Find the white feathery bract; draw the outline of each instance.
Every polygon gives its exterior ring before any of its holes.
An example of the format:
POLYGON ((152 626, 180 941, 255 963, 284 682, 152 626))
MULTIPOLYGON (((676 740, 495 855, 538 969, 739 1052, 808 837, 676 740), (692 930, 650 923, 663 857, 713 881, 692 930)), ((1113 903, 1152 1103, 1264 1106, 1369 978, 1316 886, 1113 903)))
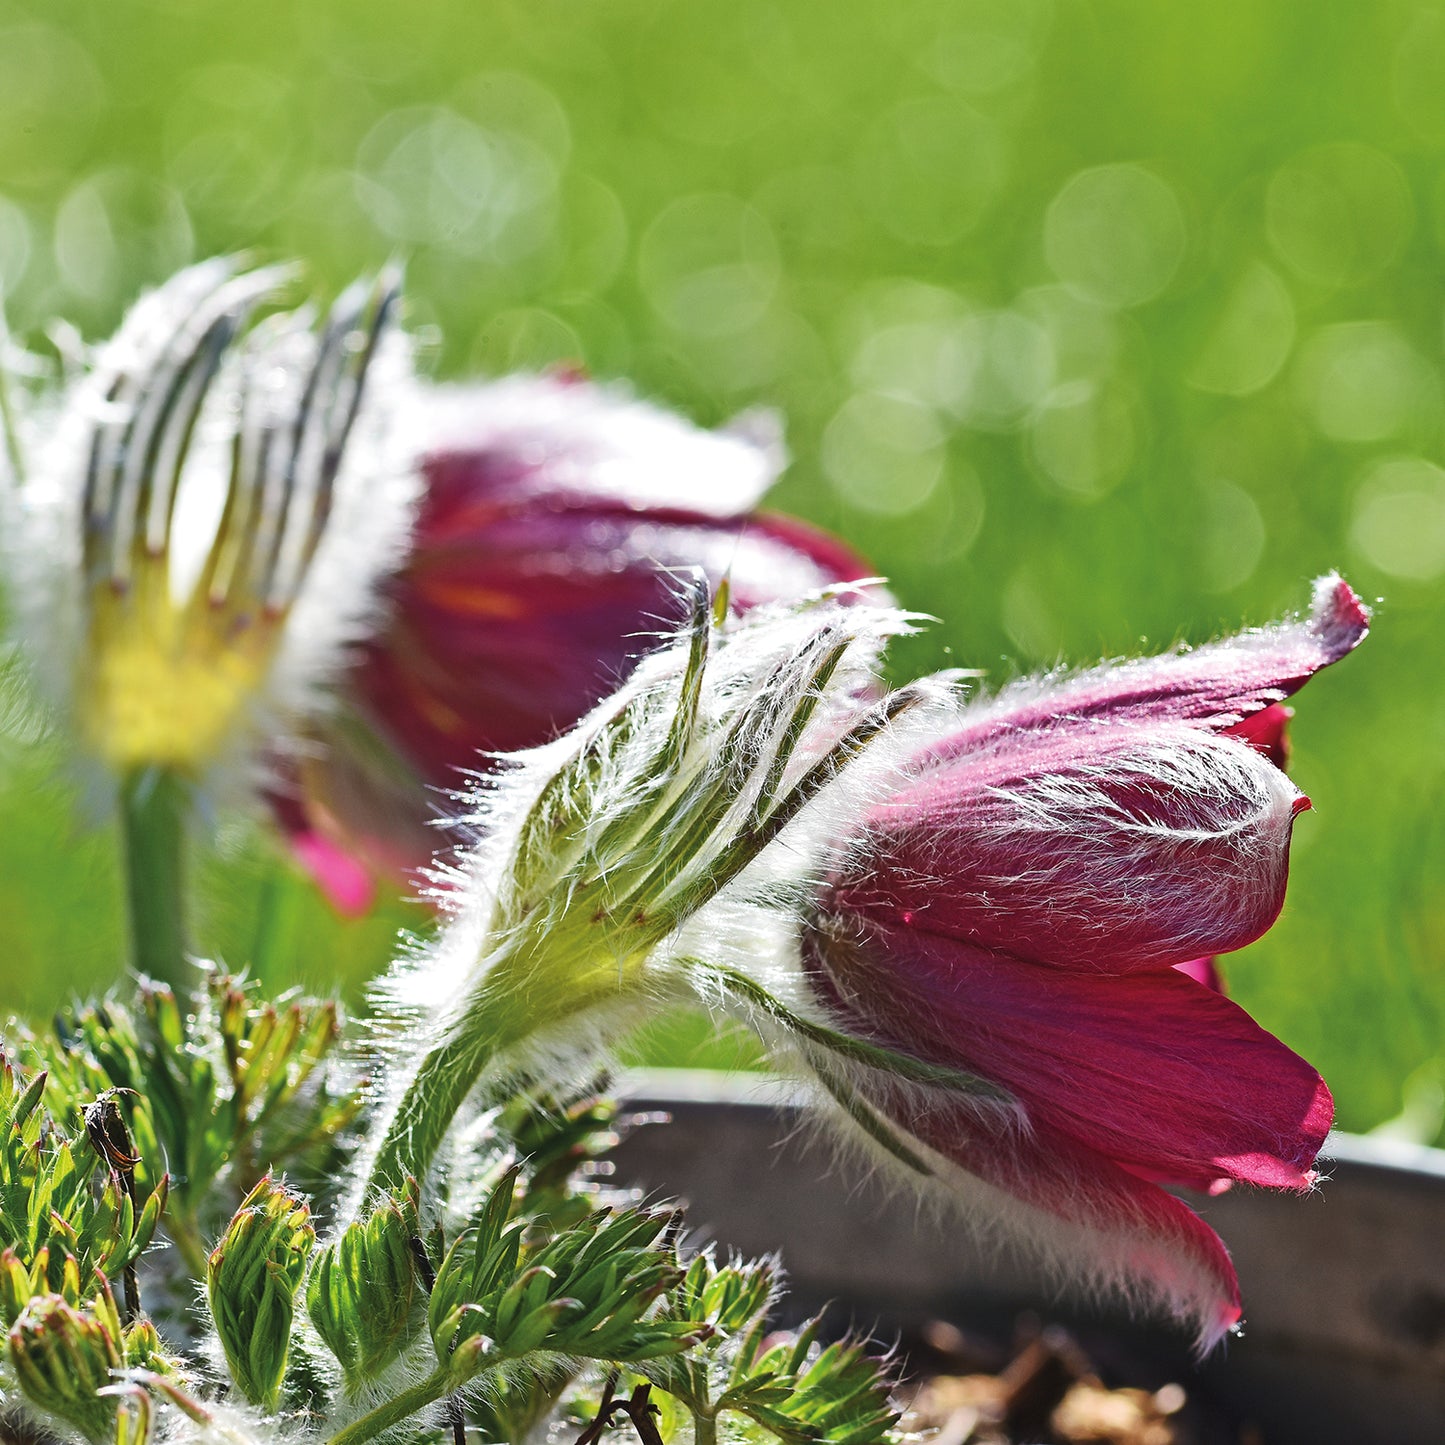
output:
POLYGON ((478 384, 453 384, 432 388, 424 398, 419 424, 433 456, 455 453, 513 457, 538 474, 549 491, 564 494, 574 482, 578 495, 637 509, 679 507, 720 517, 742 516, 758 504, 787 464, 781 429, 769 414, 747 413, 730 428, 710 432, 635 396, 624 386, 563 377, 518 375, 478 384))

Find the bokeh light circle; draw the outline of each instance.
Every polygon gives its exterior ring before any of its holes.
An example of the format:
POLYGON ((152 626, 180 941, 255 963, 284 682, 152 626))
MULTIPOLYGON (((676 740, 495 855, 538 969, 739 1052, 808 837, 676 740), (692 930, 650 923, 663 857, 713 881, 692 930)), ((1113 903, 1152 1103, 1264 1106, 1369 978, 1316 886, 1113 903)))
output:
POLYGON ((1445 574, 1445 469, 1421 457, 1400 457, 1381 460, 1368 471, 1356 494, 1350 530, 1351 543, 1368 563, 1392 577, 1420 583, 1433 582, 1445 574))
POLYGON ((1184 213, 1174 192, 1156 173, 1136 163, 1117 163, 1081 170, 1068 181, 1049 204, 1044 221, 1044 253, 1050 267, 1059 278, 1092 299, 1113 307, 1133 307, 1164 293, 1183 259, 1187 239, 1184 213))
POLYGON ((933 411, 903 398, 861 392, 849 398, 828 423, 822 439, 821 456, 824 470, 835 492, 846 502, 863 511, 890 516, 903 516, 920 508, 935 491, 943 474, 945 461, 944 434, 933 411))

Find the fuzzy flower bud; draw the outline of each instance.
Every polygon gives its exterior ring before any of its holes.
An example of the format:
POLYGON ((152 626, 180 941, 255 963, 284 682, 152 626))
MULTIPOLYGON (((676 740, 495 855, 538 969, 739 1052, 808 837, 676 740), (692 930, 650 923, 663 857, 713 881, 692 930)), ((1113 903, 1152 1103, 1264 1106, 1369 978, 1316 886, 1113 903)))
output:
POLYGON ((70 1424, 96 1445, 111 1445, 117 1421, 117 1402, 103 1394, 125 1365, 120 1321, 108 1292, 103 1292, 88 1307, 77 1306, 54 1294, 32 1298, 8 1333, 8 1357, 15 1376, 27 1398, 40 1409, 70 1424))
POLYGON ((406 1344, 417 1282, 411 1241, 420 1231, 413 1206, 389 1201, 364 1220, 351 1222, 336 1241, 322 1249, 308 1279, 306 1301, 309 1317, 325 1343, 341 1364, 348 1389, 355 1393, 377 1377, 398 1356, 406 1344))
POLYGON ((306 1262, 316 1239, 306 1203, 267 1174, 242 1203, 208 1260, 206 1285, 211 1314, 233 1379, 247 1401, 271 1411, 276 1410, 289 1353, 295 1300, 305 1273, 306 1262))
POLYGON ((593 1211, 557 1235, 528 1242, 525 1221, 512 1217, 516 1170, 505 1173, 470 1225, 441 1262, 429 1303, 428 1324, 438 1359, 446 1362, 453 1385, 462 1385, 480 1369, 538 1352, 608 1360, 640 1361, 681 1352, 707 1331, 699 1320, 658 1317, 653 1306, 666 1289, 682 1280, 675 1253, 665 1236, 675 1217, 665 1211, 593 1211))
POLYGON ((411 1058, 399 1061, 407 1092, 388 1124, 371 1180, 382 1192, 424 1172, 441 1134, 434 1121, 449 1117, 484 1071, 500 1076, 560 1053, 584 1056, 645 1017, 657 1001, 688 986, 677 948, 683 926, 740 876, 856 754, 917 699, 907 691, 877 704, 874 666, 883 642, 910 626, 902 614, 826 597, 733 620, 697 578, 689 623, 679 640, 645 661, 624 688, 557 743, 514 758, 512 769, 486 781, 474 799, 482 842, 441 898, 455 916, 427 961, 398 973, 389 986, 393 1011, 413 1018, 423 1009, 434 1048, 414 1073, 411 1058))

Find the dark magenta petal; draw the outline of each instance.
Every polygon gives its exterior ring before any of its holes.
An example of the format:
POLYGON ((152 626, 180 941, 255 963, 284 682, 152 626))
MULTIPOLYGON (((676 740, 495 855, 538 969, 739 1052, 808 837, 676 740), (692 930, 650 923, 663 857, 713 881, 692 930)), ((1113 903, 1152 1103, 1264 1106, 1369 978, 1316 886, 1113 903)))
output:
POLYGON ((978 1228, 1027 1245, 1065 1274, 1082 1275, 1088 1286, 1118 1289, 1128 1297, 1146 1296, 1196 1329, 1201 1351, 1214 1346, 1242 1317, 1237 1276, 1224 1245, 1215 1232, 1182 1201, 1044 1125, 1021 1130, 963 1102, 940 1096, 902 1108, 896 1097, 880 1090, 873 1100, 876 1108, 964 1173, 965 1178, 945 1178, 978 1228))
POLYGON ((1266 756, 1276 767, 1283 769, 1287 766, 1289 753, 1287 733, 1287 726, 1293 715, 1293 710, 1281 703, 1274 703, 1227 729, 1227 734, 1238 738, 1266 756))
POLYGON ((1062 967, 1110 972, 1163 967, 1245 946, 1272 925, 1284 900, 1292 820, 1305 801, 1285 776, 1254 751, 1235 742, 1177 725, 1094 727, 1057 732, 1041 729, 1019 736, 1010 747, 952 756, 875 806, 866 819, 862 840, 834 884, 837 905, 886 926, 907 926, 1062 967))
POLYGON ((1172 969, 1113 976, 1092 976, 1028 962, 911 927, 882 927, 841 910, 824 914, 805 945, 815 992, 845 1025, 919 1057, 961 1068, 1003 1086, 1020 1104, 1031 1123, 1141 1179, 1210 1190, 1229 1180, 1300 1190, 1312 1182, 1311 1168, 1331 1123, 1332 1098, 1317 1072, 1226 998, 1172 969))
POLYGON ((868 575, 869 568, 840 542, 803 524, 750 512, 780 465, 779 448, 734 434, 703 431, 676 417, 591 383, 544 378, 513 378, 485 387, 441 389, 432 407, 437 441, 424 462, 427 484, 411 558, 390 588, 391 626, 363 652, 351 683, 371 716, 429 780, 447 786, 484 751, 511 751, 540 744, 570 726, 626 676, 633 663, 681 620, 680 570, 701 566, 715 583, 729 576, 735 606, 751 607, 868 575))
POLYGON ((1310 615, 1181 652, 1103 666, 1072 677, 1021 683, 1005 691, 932 752, 943 758, 983 747, 1002 745, 1021 732, 1096 722, 1119 723, 1176 720, 1225 731, 1296 692, 1313 673, 1346 655, 1367 635, 1370 615, 1356 594, 1335 573, 1317 580, 1310 615))
POLYGON ((481 754, 514 751, 544 743, 569 727, 624 679, 635 663, 683 618, 682 572, 701 567, 715 584, 728 577, 733 607, 743 610, 867 576, 872 570, 839 541, 802 523, 751 511, 782 465, 777 443, 728 432, 707 432, 656 408, 586 381, 528 377, 477 387, 438 388, 423 405, 420 423, 434 439, 424 455, 425 487, 409 559, 389 585, 387 627, 362 647, 343 684, 342 726, 323 724, 316 756, 293 779, 290 832, 317 832, 376 868, 401 874, 426 864, 445 838, 423 826, 465 770, 487 765, 481 754), (379 753, 390 760, 379 772, 371 763, 379 753))
POLYGON ((533 500, 526 508, 490 512, 474 531, 420 539, 412 559, 390 588, 391 623, 364 651, 350 682, 374 719, 432 782, 451 784, 460 768, 476 765, 479 751, 512 751, 549 741, 615 688, 640 657, 681 621, 684 604, 679 572, 701 566, 715 583, 729 576, 734 604, 746 609, 868 574, 860 561, 831 539, 795 523, 782 526, 767 518, 722 520, 676 511, 650 513, 533 500))

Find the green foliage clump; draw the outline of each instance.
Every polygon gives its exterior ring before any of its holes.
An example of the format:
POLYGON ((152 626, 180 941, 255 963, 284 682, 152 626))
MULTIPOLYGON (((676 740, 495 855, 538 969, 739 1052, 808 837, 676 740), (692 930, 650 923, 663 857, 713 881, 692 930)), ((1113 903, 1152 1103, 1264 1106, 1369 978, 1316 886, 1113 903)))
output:
POLYGON ((815 1324, 785 1338, 766 1334, 777 1281, 771 1264, 716 1266, 710 1256, 679 1257, 680 1214, 603 1191, 595 1168, 626 1126, 615 1106, 590 1091, 560 1096, 518 1088, 470 1130, 448 1173, 367 1205, 353 1216, 324 1160, 347 1160, 364 1146, 358 1098, 328 1056, 341 1024, 332 1006, 293 997, 274 1004, 225 976, 213 976, 186 1010, 171 991, 139 984, 135 1003, 112 998, 19 1040, 30 1073, 6 1059, 0 1069, 0 1318, 7 1331, 0 1375, 36 1423, 76 1431, 95 1445, 148 1445, 159 1419, 173 1415, 181 1432, 223 1430, 239 1441, 264 1441, 283 1418, 328 1445, 359 1445, 385 1433, 431 1443, 441 1428, 474 1429, 487 1441, 524 1441, 551 1417, 574 1419, 590 1439, 625 1415, 649 1445, 686 1434, 705 1445, 723 1419, 740 1439, 878 1445, 893 1438, 886 1374, 855 1342, 818 1347, 815 1324), (187 1313, 195 1247, 201 1246, 204 1339, 187 1313), (318 1244, 312 1206, 319 1198, 337 1223, 318 1244), (194 1171, 171 1188, 165 1166, 179 1156, 194 1171), (216 1390, 204 1354, 223 1363, 227 1384, 216 1390))
POLYGON ((338 1016, 335 1003, 286 995, 271 1002, 230 976, 213 972, 192 1007, 184 1007, 171 988, 142 981, 130 1005, 115 998, 56 1015, 53 1034, 22 1033, 18 1056, 27 1066, 48 1070, 50 1106, 61 1116, 76 1121, 97 1097, 110 1099, 136 1149, 135 1180, 142 1191, 157 1186, 153 1173, 162 1160, 172 1179, 169 1230, 195 1279, 205 1274, 207 1240, 214 1236, 260 1173, 270 1166, 284 1169, 295 1185, 323 1203, 331 1199, 346 1150, 346 1130, 361 1108, 358 1082, 337 1062, 338 1016))

